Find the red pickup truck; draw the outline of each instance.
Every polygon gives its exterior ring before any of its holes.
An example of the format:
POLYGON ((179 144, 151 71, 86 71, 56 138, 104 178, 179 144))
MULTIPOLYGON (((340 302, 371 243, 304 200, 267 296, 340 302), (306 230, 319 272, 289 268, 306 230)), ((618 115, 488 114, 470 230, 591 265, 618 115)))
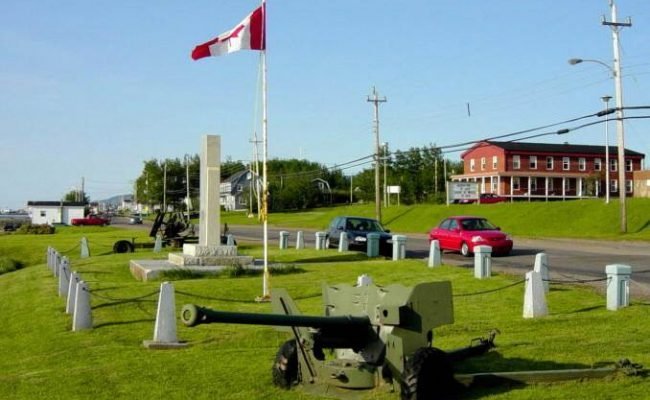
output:
POLYGON ((105 226, 110 224, 110 220, 106 218, 95 215, 89 215, 84 218, 73 218, 70 223, 75 226, 88 225, 94 225, 105 226))

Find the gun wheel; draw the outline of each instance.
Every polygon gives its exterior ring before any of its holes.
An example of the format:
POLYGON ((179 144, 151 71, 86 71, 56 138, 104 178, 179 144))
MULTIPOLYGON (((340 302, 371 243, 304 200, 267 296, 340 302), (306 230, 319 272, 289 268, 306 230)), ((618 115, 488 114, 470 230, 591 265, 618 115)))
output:
POLYGON ((275 361, 272 368, 272 374, 273 382, 276 386, 287 389, 297 383, 298 377, 298 362, 296 342, 295 339, 284 342, 276 355, 275 361))
POLYGON ((451 364, 446 353, 440 349, 434 348, 419 348, 406 363, 401 386, 401 400, 413 400, 454 399, 458 388, 459 383, 455 381, 451 364))

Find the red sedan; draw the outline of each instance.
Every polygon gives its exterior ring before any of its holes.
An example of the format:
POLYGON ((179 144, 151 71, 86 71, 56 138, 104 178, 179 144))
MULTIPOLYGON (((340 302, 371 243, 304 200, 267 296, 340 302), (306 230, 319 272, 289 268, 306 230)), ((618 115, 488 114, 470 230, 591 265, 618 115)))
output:
POLYGON ((429 241, 438 240, 439 244, 441 250, 459 251, 464 256, 469 256, 473 253, 474 247, 482 245, 492 247, 492 253, 497 254, 506 255, 512 250, 513 244, 511 237, 492 224, 486 219, 482 217, 468 216, 454 216, 444 220, 436 227, 431 230, 429 234, 429 241))

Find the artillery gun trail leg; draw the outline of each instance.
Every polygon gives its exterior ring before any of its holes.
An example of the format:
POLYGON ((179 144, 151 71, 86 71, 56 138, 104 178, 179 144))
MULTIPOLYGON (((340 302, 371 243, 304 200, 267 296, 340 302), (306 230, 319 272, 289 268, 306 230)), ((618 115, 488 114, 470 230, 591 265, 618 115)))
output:
POLYGON ((285 342, 279 349, 274 362, 272 370, 272 374, 273 382, 276 386, 287 389, 297 383, 298 379, 298 359, 296 341, 293 339, 285 342))
POLYGON ((440 349, 430 347, 418 349, 409 359, 406 363, 401 385, 401 400, 431 400, 454 399, 461 385, 455 380, 451 363, 446 353, 440 349))

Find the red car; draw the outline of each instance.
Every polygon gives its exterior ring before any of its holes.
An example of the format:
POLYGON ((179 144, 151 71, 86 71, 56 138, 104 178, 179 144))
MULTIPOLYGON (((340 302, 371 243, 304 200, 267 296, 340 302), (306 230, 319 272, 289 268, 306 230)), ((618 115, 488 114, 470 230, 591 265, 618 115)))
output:
POLYGON ((513 243, 511 237, 492 224, 486 219, 482 217, 470 216, 454 216, 444 220, 436 227, 431 230, 429 234, 429 242, 437 239, 441 250, 459 251, 464 256, 470 256, 473 252, 475 246, 486 245, 492 247, 492 254, 508 255, 512 249, 513 243))
MULTIPOLYGON (((482 204, 490 204, 504 202, 510 200, 506 197, 500 196, 496 194, 492 193, 482 193, 480 195, 479 202, 482 204)), ((465 199, 460 201, 461 205, 462 204, 476 203, 478 201, 474 199, 465 199)))
POLYGON ((110 220, 96 215, 89 215, 84 218, 73 218, 70 223, 75 226, 88 225, 94 225, 105 226, 110 224, 110 220))

